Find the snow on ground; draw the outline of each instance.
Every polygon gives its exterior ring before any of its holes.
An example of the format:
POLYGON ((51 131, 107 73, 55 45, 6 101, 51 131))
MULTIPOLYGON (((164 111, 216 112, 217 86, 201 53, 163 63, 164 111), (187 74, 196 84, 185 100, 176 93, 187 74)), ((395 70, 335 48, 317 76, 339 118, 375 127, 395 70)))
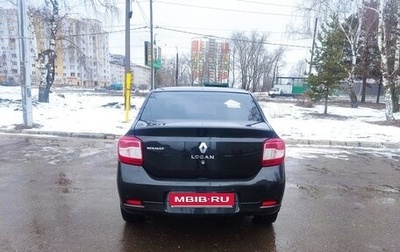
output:
MULTIPOLYGON (((282 138, 297 139, 320 140, 345 141, 360 141, 383 142, 400 142, 400 128, 391 126, 381 126, 369 122, 385 121, 385 111, 363 107, 357 108, 328 106, 328 112, 329 116, 323 117, 324 105, 317 105, 312 108, 306 108, 297 106, 293 103, 282 103, 260 102, 265 114, 278 133, 282 138)), ((395 115, 398 119, 400 114, 395 115)))
MULTIPOLYGON (((324 108, 321 104, 311 108, 298 107, 293 103, 276 102, 268 100, 259 102, 269 121, 283 139, 295 139, 341 141, 386 142, 400 143, 400 128, 391 126, 384 126, 368 123, 372 121, 385 121, 385 110, 365 108, 349 108, 332 106, 328 107, 329 117, 321 116, 324 108)), ((132 104, 136 107, 130 110, 130 123, 125 123, 124 101, 122 95, 110 95, 106 93, 95 93, 91 90, 66 90, 54 89, 50 96, 50 103, 37 103, 37 89, 32 89, 33 105, 33 124, 40 126, 34 131, 53 131, 83 133, 104 133, 122 135, 127 131, 136 115, 145 97, 136 96, 132 97, 132 104)), ((20 87, 10 87, 0 86, 0 130, 7 130, 14 129, 16 125, 23 125, 23 118, 20 87)), ((394 115, 400 119, 400 112, 394 115)))

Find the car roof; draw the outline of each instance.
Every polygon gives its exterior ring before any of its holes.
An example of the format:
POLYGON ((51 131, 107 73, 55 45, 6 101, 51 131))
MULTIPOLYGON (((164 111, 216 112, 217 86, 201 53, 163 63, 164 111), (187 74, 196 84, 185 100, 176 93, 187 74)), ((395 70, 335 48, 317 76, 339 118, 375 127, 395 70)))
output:
POLYGON ((182 86, 178 87, 166 87, 158 88, 152 91, 153 92, 175 92, 186 91, 205 92, 228 92, 239 93, 248 94, 251 92, 242 89, 223 87, 210 87, 194 86, 196 87, 188 86, 182 86))

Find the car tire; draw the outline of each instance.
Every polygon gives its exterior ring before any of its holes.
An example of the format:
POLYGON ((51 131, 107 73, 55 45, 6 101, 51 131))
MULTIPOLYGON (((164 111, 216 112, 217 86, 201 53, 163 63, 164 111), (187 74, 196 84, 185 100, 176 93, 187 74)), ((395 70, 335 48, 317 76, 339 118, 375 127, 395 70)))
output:
POLYGON ((267 215, 256 215, 253 217, 253 221, 255 224, 268 225, 269 225, 275 222, 278 216, 278 213, 273 213, 275 214, 267 215))
POLYGON ((125 222, 130 223, 134 223, 143 222, 145 220, 145 216, 143 215, 137 214, 133 214, 128 212, 121 207, 120 208, 122 217, 125 222))

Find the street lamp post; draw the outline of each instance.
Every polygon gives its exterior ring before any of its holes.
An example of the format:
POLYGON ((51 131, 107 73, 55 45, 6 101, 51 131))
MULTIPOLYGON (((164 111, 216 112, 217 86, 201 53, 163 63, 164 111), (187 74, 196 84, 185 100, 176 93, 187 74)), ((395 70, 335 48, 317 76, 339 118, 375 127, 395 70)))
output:
POLYGON ((154 51, 153 40, 153 2, 154 1, 150 0, 150 44, 151 50, 150 54, 151 58, 150 64, 151 70, 151 88, 152 90, 155 88, 154 83, 154 68, 153 64, 154 58, 154 54, 153 49, 154 51))

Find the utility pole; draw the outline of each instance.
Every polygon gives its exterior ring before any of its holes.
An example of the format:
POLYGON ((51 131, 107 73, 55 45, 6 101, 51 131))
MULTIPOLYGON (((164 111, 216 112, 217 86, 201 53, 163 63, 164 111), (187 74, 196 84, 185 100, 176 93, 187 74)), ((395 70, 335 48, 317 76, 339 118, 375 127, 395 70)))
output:
POLYGON ((134 0, 126 0, 125 31, 125 83, 124 87, 125 109, 125 122, 129 122, 130 101, 131 99, 131 83, 132 77, 130 63, 130 20, 132 16, 132 12, 130 3, 134 0))
POLYGON ((178 48, 176 45, 176 68, 175 83, 177 87, 178 85, 178 81, 179 65, 179 59, 178 48))
POLYGON ((151 53, 150 51, 151 59, 150 63, 151 71, 151 88, 152 90, 155 89, 154 80, 154 68, 153 64, 154 58, 154 53, 153 28, 153 2, 154 1, 150 0, 150 35, 151 53))
POLYGON ((316 34, 317 28, 318 18, 316 18, 315 21, 314 31, 312 44, 311 55, 309 70, 309 76, 311 73, 313 64, 313 60, 315 44, 316 34))
POLYGON ((28 128, 33 128, 32 103, 31 78, 30 65, 28 61, 28 53, 26 33, 27 33, 27 18, 26 5, 25 0, 17 0, 17 11, 19 31, 19 47, 20 69, 20 74, 21 90, 22 100, 23 118, 24 126, 28 128))

